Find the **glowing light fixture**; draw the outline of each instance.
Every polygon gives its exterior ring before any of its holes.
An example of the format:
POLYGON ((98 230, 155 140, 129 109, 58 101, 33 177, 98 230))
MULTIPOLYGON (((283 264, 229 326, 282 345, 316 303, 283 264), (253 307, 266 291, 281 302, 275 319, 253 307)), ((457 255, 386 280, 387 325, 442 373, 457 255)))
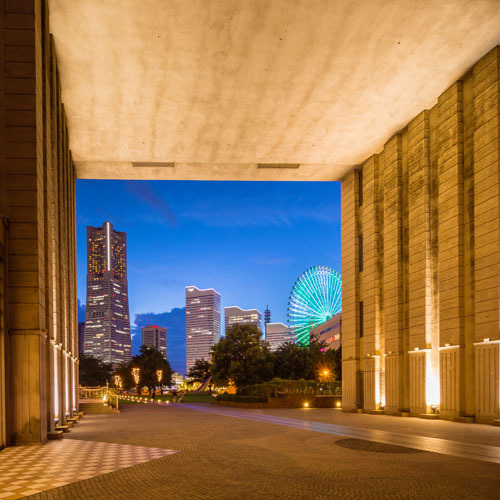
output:
POLYGON ((305 406, 307 408, 309 405, 308 401, 307 403, 306 401, 304 404, 304 408, 305 406))

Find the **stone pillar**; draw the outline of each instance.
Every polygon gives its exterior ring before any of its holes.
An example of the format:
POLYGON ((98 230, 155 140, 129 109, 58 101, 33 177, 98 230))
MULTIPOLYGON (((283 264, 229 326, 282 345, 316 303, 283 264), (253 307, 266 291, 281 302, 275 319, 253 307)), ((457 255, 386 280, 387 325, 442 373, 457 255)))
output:
POLYGON ((342 387, 343 410, 352 410, 361 406, 362 398, 361 392, 360 361, 359 314, 359 278, 358 263, 359 259, 358 248, 358 216, 359 202, 358 198, 359 180, 359 171, 351 171, 342 181, 341 189, 342 231, 342 301, 343 305, 342 318, 342 364, 343 368, 342 387))
MULTIPOLYGON (((439 301, 440 341, 441 347, 453 347, 461 351, 464 345, 465 319, 464 282, 464 211, 463 100, 463 83, 459 80, 438 98, 438 168, 439 190, 438 200, 439 212, 439 301)), ((461 373, 461 353, 455 356, 443 351, 441 357, 447 371, 440 370, 443 386, 441 390, 443 402, 441 412, 443 416, 453 417, 461 413, 462 397, 458 401, 450 394, 442 391, 453 390, 453 373, 461 373)))
POLYGON ((433 274, 435 265, 431 250, 431 172, 430 149, 430 111, 423 111, 408 126, 409 145, 408 150, 408 168, 409 242, 408 257, 409 274, 408 287, 410 367, 410 413, 415 414, 426 413, 429 404, 439 405, 439 335, 434 306, 434 297, 433 274), (422 359, 425 365, 423 372, 421 364, 422 359))
POLYGON ((385 369, 386 383, 386 411, 391 412, 398 412, 405 408, 405 398, 407 375, 407 355, 405 351, 404 334, 404 309, 403 244, 403 177, 402 154, 402 134, 397 134, 384 146, 384 223, 383 227, 384 245, 383 290, 386 363, 385 369))
POLYGON ((363 202, 360 208, 362 210, 361 229, 363 259, 363 269, 361 273, 361 286, 363 294, 363 333, 363 357, 364 361, 363 394, 364 401, 363 408, 367 410, 377 410, 385 404, 385 397, 383 379, 384 350, 381 320, 380 299, 381 291, 380 287, 383 256, 380 247, 380 220, 381 214, 379 176, 379 156, 374 154, 362 167, 361 174, 363 180, 361 184, 363 189, 362 198, 363 202))
POLYGON ((500 319, 499 313, 500 295, 500 149, 499 103, 500 66, 500 50, 497 46, 473 68, 474 128, 474 198, 475 310, 475 333, 476 417, 478 421, 486 421, 500 418, 499 397, 500 380, 499 375, 500 369, 499 365, 500 319))

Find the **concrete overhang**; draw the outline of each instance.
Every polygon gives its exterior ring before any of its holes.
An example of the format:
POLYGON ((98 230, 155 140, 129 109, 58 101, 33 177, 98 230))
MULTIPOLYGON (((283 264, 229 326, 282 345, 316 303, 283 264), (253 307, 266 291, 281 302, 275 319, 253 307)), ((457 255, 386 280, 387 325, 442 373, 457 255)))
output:
POLYGON ((382 149, 384 143, 422 110, 433 106, 437 97, 489 50, 500 42, 500 0, 240 0, 50 0, 50 28, 54 35, 72 153, 79 178, 230 180, 338 180, 351 168, 382 149))

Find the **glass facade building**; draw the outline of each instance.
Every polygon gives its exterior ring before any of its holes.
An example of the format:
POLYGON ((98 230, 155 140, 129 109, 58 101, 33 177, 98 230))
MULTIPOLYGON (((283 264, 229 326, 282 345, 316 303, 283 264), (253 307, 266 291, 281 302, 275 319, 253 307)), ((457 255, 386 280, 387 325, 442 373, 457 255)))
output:
POLYGON ((220 308, 220 295, 215 289, 203 289, 201 290, 194 286, 186 287, 186 366, 187 372, 193 366, 196 360, 210 360, 210 351, 213 345, 220 340, 221 327, 220 308))
POLYGON ((131 343, 128 294, 126 244, 126 233, 114 231, 111 222, 105 222, 102 227, 87 227, 87 293, 84 352, 114 365, 131 360, 131 343))

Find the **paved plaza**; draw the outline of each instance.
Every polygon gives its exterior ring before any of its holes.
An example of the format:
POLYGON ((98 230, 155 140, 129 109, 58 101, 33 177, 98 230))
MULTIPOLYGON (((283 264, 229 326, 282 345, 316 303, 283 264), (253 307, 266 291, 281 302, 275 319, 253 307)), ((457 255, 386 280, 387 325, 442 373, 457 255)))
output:
MULTIPOLYGON (((54 442, 21 452, 33 462, 52 462, 51 474, 62 463, 61 477, 53 477, 52 489, 28 497, 34 499, 236 499, 428 498, 496 499, 500 490, 500 464, 487 461, 500 459, 500 428, 483 425, 380 416, 351 414, 329 409, 243 410, 205 404, 184 404, 180 405, 123 405, 120 414, 88 415, 60 442, 54 442), (89 474, 89 466, 75 465, 90 450, 94 451, 93 464, 102 464, 99 475, 89 474), (444 443, 443 453, 433 453, 417 448, 434 440, 444 443), (459 456, 463 446, 477 455, 478 460, 459 456), (56 457, 53 452, 59 444, 72 452, 56 457), (122 452, 139 454, 144 460, 125 460, 122 452), (403 435, 408 438, 405 446, 394 445, 403 435)), ((11 448, 0 453, 5 465, 18 448, 11 448)), ((46 466, 36 469, 43 480, 46 466)))

